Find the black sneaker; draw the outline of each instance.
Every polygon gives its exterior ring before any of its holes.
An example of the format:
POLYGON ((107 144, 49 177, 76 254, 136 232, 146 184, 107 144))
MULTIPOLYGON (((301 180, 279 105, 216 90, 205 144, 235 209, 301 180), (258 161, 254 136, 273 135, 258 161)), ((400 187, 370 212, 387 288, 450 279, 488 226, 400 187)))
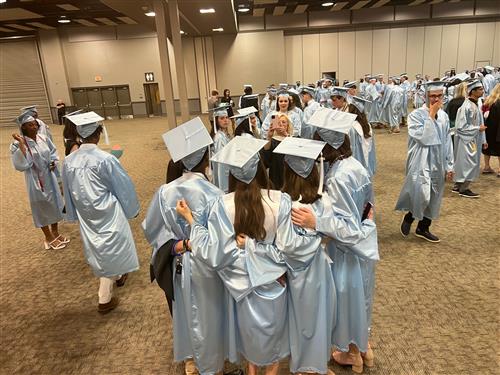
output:
POLYGON ((419 230, 417 227, 415 234, 417 237, 422 238, 430 242, 437 243, 441 242, 440 241, 440 239, 436 236, 429 232, 429 230, 419 230))
POLYGON ((479 198, 480 196, 480 195, 471 191, 470 189, 466 189, 465 191, 459 193, 459 195, 464 197, 471 198, 479 198))
POLYGON ((455 187, 452 188, 451 192, 454 193, 459 193, 459 188, 455 186, 455 187))
POLYGON ((412 223, 413 222, 408 222, 403 219, 400 227, 400 233, 401 233, 403 237, 407 237, 409 235, 412 223))

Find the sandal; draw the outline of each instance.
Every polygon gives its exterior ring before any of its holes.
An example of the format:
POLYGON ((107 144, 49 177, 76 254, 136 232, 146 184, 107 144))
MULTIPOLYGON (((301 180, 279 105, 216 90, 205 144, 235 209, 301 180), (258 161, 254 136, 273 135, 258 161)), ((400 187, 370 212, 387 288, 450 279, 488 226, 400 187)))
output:
POLYGON ((490 168, 491 169, 483 169, 482 174, 492 174, 496 172, 494 170, 490 168))
POLYGON ((61 235, 59 235, 56 239, 60 241, 63 244, 67 244, 71 241, 70 238, 67 238, 61 235))
POLYGON ((44 246, 45 250, 53 249, 54 250, 58 250, 62 249, 66 247, 66 244, 63 243, 57 238, 52 241, 53 242, 44 241, 44 246))

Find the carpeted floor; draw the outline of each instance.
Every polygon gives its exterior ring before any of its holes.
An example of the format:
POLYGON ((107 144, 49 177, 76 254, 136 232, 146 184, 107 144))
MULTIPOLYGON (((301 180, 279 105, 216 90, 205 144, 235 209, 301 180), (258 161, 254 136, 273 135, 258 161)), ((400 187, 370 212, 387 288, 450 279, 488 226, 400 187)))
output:
MULTIPOLYGON (((107 122, 113 146, 119 143, 125 151, 121 161, 135 182, 141 205, 140 216, 131 222, 141 262, 141 269, 130 277, 125 287, 118 290, 121 305, 107 316, 101 316, 96 312, 98 282, 84 261, 78 227, 73 224, 62 224, 62 232, 73 240, 68 248, 60 251, 42 251, 42 232, 33 227, 23 176, 12 168, 8 149, 13 129, 0 128, 1 205, 0 304, 0 374, 182 374, 182 366, 172 363, 171 321, 162 291, 149 281, 149 248, 139 227, 153 193, 164 180, 168 155, 160 138, 167 126, 165 118, 107 122)), ((364 372, 375 375, 445 374, 452 375, 499 374, 499 244, 500 180, 494 175, 483 176, 472 188, 483 195, 477 201, 450 194, 448 185, 444 198, 440 219, 431 228, 443 241, 439 244, 430 244, 413 236, 403 239, 398 231, 402 214, 393 210, 403 180, 406 155, 406 131, 399 135, 390 135, 379 129, 376 133, 378 167, 375 183, 377 219, 381 260, 378 267, 372 335, 376 366, 364 372)), ((62 154, 62 126, 52 126, 52 131, 62 154)), ((331 365, 337 375, 351 373, 350 369, 331 365)), ((281 374, 288 373, 287 365, 283 362, 281 374)))

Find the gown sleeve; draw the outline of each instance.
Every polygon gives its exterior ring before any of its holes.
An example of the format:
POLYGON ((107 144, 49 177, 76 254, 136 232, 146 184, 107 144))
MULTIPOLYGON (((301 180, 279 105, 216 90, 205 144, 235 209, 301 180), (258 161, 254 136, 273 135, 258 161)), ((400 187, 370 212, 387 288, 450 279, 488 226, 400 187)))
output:
POLYGON ((455 123, 455 129, 456 135, 460 137, 465 143, 469 143, 477 138, 478 126, 473 123, 472 115, 472 111, 470 107, 470 103, 467 103, 467 99, 462 106, 458 109, 456 118, 455 123))
POLYGON ((353 199, 354 192, 343 181, 333 181, 333 179, 329 179, 326 185, 327 191, 332 203, 333 211, 332 215, 317 218, 316 229, 340 243, 347 246, 358 255, 365 258, 378 260, 378 253, 376 229, 375 223, 370 219, 361 220, 356 204, 353 199))
POLYGON ((133 182, 119 161, 114 156, 110 156, 103 161, 108 178, 108 187, 113 195, 117 198, 127 218, 131 219, 137 216, 139 212, 139 204, 133 182))
POLYGON ((424 111, 418 110, 411 113, 408 118, 408 136, 416 140, 420 145, 425 146, 430 146, 437 145, 441 143, 437 130, 437 125, 436 120, 430 118, 428 111, 424 111))
POLYGON ((453 171, 454 165, 454 157, 452 141, 451 137, 449 117, 447 116, 446 116, 444 129, 445 127, 444 135, 445 143, 444 148, 445 146, 445 167, 447 172, 449 172, 453 171))
POLYGON ((21 150, 17 141, 10 145, 11 158, 14 168, 19 171, 25 171, 31 168, 33 164, 33 162, 27 151, 26 157, 21 150))

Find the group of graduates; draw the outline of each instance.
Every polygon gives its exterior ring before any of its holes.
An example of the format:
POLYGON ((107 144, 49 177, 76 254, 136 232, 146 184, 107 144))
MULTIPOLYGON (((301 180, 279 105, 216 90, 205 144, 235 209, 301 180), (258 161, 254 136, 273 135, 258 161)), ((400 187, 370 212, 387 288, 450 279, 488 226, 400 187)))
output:
MULTIPOLYGON (((267 374, 277 374, 279 361, 288 357, 291 373, 333 373, 327 366, 330 359, 359 373, 375 363, 369 341, 376 266, 379 256, 374 210, 375 200, 372 183, 376 166, 374 135, 370 118, 379 101, 399 91, 397 83, 378 92, 373 79, 364 87, 350 81, 340 88, 327 78, 317 87, 280 85, 278 89, 270 87, 258 110, 253 104, 254 96, 248 84, 236 115, 230 104, 217 105, 211 110, 212 124, 209 131, 199 117, 189 121, 162 135, 172 160, 168 163, 166 183, 160 186, 151 201, 141 228, 152 249, 150 275, 164 291, 173 320, 174 361, 184 361, 186 374, 227 372, 230 363, 248 362, 248 374, 255 375, 261 366, 267 374)), ((20 130, 10 148, 14 167, 25 175, 35 225, 45 232, 45 248, 63 249, 70 240, 57 232, 57 223, 63 219, 79 222, 86 260, 100 281, 98 311, 105 314, 118 306, 113 285, 124 286, 127 274, 140 268, 128 219, 138 216, 139 206, 134 184, 116 157, 96 146, 105 132, 101 117, 92 112, 67 114, 66 158, 59 171, 56 148, 38 120, 35 108, 25 108, 16 120, 20 130), (57 182, 62 181, 64 198, 57 182)), ((431 242, 440 241, 428 228, 439 213, 446 177, 455 179, 454 190, 463 196, 474 197, 468 186, 479 174, 480 148, 484 141, 484 118, 476 102, 484 95, 484 81, 459 76, 467 95, 456 113, 454 143, 452 147, 449 116, 443 109, 450 80, 426 81, 422 86, 425 102, 408 115, 408 153, 406 177, 395 209, 406 212, 400 230, 407 237, 414 219, 419 220, 415 235, 431 242)), ((490 92, 500 91, 498 82, 490 92)))

